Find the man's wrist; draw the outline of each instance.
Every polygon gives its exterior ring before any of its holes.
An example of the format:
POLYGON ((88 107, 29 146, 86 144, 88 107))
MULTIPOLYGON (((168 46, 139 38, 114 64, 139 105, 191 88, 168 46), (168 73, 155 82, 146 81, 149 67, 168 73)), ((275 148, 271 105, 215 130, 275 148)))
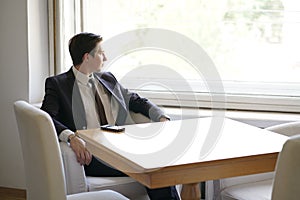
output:
POLYGON ((77 136, 74 134, 72 134, 68 136, 68 138, 67 142, 70 143, 72 139, 73 139, 77 136))
POLYGON ((59 136, 60 141, 68 142, 68 140, 70 135, 74 135, 75 133, 72 131, 68 129, 66 129, 62 131, 59 136))
POLYGON ((74 133, 69 135, 68 138, 67 142, 70 143, 72 139, 74 139, 76 137, 80 138, 77 132, 77 131, 74 133))

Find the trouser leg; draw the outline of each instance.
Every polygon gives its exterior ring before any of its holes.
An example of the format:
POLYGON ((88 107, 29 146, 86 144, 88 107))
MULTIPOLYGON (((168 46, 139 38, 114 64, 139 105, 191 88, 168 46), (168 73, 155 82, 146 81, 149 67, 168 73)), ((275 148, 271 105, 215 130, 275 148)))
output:
POLYGON ((111 167, 98 160, 98 159, 93 156, 91 163, 87 166, 87 165, 84 166, 85 170, 85 174, 88 176, 101 177, 121 177, 128 176, 122 172, 111 167))
POLYGON ((180 199, 175 186, 172 186, 168 187, 160 188, 156 189, 152 189, 146 188, 147 190, 148 196, 149 196, 151 200, 180 200, 180 199))

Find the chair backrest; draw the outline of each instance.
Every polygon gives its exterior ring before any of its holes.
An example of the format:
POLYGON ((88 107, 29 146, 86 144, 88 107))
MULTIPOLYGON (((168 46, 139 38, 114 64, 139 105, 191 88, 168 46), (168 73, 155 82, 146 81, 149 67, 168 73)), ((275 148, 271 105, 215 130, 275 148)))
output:
POLYGON ((18 101, 14 103, 14 109, 18 127, 22 149, 24 164, 26 181, 27 195, 27 200, 66 200, 66 193, 62 159, 58 142, 52 120, 48 114, 24 101, 18 101))
POLYGON ((272 196, 272 200, 300 200, 300 169, 299 171, 300 163, 300 135, 297 135, 290 138, 284 145, 282 150, 280 154, 276 165, 275 176, 273 187, 272 196))

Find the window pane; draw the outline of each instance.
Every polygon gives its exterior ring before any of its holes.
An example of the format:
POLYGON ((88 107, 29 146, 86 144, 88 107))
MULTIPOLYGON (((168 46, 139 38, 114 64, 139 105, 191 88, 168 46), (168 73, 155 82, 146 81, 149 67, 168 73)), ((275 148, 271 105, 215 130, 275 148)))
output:
MULTIPOLYGON (((119 0, 102 1, 98 0, 85 1, 84 30, 102 34, 105 40, 124 32, 138 28, 159 28, 171 30, 182 34, 191 39, 203 48, 213 61, 222 80, 227 94, 248 95, 258 95, 300 96, 300 81, 298 77, 300 73, 300 25, 300 2, 292 0, 209 0, 205 1, 187 0, 153 0, 149 1, 119 0)), ((132 52, 119 58, 109 69, 120 78, 133 69, 146 65, 162 65, 171 67, 193 84, 193 92, 202 92, 206 89, 201 85, 202 78, 197 75, 191 66, 181 58, 171 53, 152 50, 145 50, 138 52, 132 52)), ((178 85, 178 92, 182 89, 176 79, 166 75, 163 79, 178 85)), ((149 74, 145 74, 144 80, 156 78, 149 74)))

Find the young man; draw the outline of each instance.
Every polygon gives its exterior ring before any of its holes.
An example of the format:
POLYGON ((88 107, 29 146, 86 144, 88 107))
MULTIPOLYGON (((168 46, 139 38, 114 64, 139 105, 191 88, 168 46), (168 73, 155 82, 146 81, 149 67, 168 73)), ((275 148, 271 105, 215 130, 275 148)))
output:
MULTIPOLYGON (((91 154, 85 147, 85 142, 74 134, 77 130, 93 128, 97 128, 105 124, 112 124, 123 125, 130 111, 140 113, 148 117, 154 121, 164 121, 169 120, 157 106, 146 99, 141 97, 137 94, 129 91, 122 86, 110 72, 100 72, 104 63, 107 59, 101 46, 102 36, 90 33, 79 33, 69 40, 69 50, 73 63, 73 65, 70 70, 59 75, 47 78, 45 85, 45 95, 41 109, 49 113, 53 120, 58 136, 61 141, 69 142, 72 149, 75 152, 78 162, 85 167, 85 174, 91 176, 127 176, 119 171, 109 167, 96 159, 91 154)), ((175 186, 157 189, 146 189, 151 200, 166 200, 179 199, 175 186)))

